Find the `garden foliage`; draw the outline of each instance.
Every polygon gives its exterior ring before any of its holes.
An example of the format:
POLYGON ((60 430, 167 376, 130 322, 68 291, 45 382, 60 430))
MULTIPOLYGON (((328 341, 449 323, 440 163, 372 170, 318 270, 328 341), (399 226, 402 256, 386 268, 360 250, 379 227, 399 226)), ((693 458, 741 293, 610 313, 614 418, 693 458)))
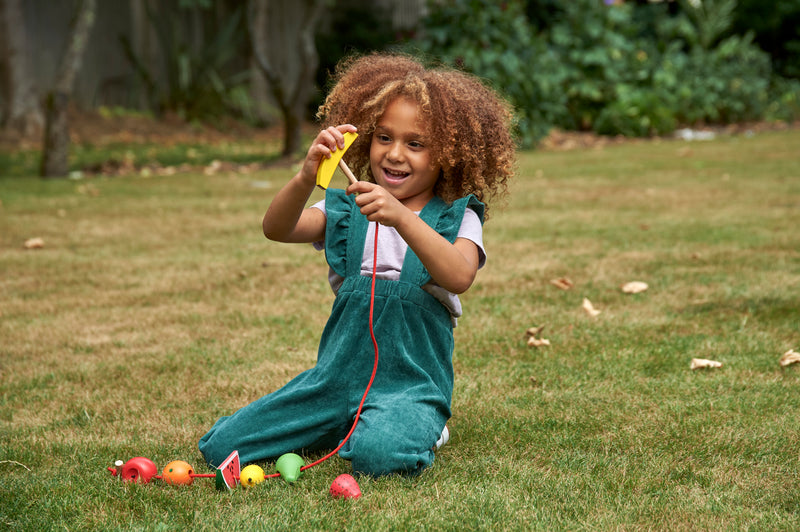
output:
POLYGON ((791 120, 800 117, 800 82, 783 79, 773 73, 769 55, 754 44, 753 33, 731 34, 735 0, 705 0, 697 5, 681 0, 679 9, 671 9, 665 4, 638 5, 631 3, 611 5, 595 0, 552 0, 546 21, 530 20, 537 12, 521 1, 451 0, 433 5, 424 31, 409 47, 484 77, 508 98, 517 109, 517 127, 521 145, 531 146, 552 127, 587 130, 612 135, 644 136, 669 133, 682 125, 714 124, 777 119, 791 120))
POLYGON ((248 88, 249 74, 235 59, 244 53, 246 44, 244 32, 242 8, 235 9, 220 22, 214 18, 208 0, 183 0, 177 6, 167 2, 162 8, 167 14, 154 10, 148 3, 146 7, 147 17, 162 50, 161 64, 150 64, 146 58, 138 56, 128 38, 120 35, 120 43, 124 53, 144 89, 149 107, 161 113, 173 112, 185 120, 214 121, 227 114, 256 122, 248 88), (207 39, 201 39, 192 34, 192 26, 186 23, 186 18, 193 8, 199 11, 199 18, 207 27, 204 33, 211 36, 207 39), (162 71, 166 80, 159 80, 162 71), (193 41, 201 41, 199 45, 193 45, 193 41))
POLYGON ((775 70, 783 76, 800 79, 800 0, 782 0, 778 2, 766 2, 762 0, 739 0, 734 15, 731 31, 735 33, 754 32, 755 41, 764 50, 770 54, 775 70))

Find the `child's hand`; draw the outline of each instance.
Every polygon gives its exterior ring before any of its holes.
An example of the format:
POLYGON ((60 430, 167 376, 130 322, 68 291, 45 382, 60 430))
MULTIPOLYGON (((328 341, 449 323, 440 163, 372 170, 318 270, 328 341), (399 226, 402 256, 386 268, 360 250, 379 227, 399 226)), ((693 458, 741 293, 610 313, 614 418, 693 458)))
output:
POLYGON ((377 184, 365 181, 360 181, 348 186, 346 190, 346 194, 358 194, 355 199, 356 205, 360 207, 360 212, 366 216, 369 221, 378 222, 385 226, 397 227, 401 222, 404 216, 417 216, 385 189, 377 184))
POLYGON ((329 127, 321 131, 314 140, 309 148, 300 173, 304 181, 316 183, 316 176, 317 170, 323 158, 330 158, 332 152, 338 149, 343 149, 345 144, 343 133, 348 132, 356 132, 358 128, 349 124, 345 124, 334 127, 329 127))

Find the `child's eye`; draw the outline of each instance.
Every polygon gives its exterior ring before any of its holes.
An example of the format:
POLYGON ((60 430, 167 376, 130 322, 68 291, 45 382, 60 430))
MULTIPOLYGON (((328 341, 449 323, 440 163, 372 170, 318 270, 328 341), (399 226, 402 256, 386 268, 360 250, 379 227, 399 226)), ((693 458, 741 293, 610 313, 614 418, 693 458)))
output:
POLYGON ((413 149, 422 149, 425 147, 423 143, 419 141, 411 141, 410 143, 409 141, 409 146, 413 149))
POLYGON ((378 141, 383 142, 389 142, 392 140, 391 139, 388 135, 384 134, 378 134, 377 137, 378 141))

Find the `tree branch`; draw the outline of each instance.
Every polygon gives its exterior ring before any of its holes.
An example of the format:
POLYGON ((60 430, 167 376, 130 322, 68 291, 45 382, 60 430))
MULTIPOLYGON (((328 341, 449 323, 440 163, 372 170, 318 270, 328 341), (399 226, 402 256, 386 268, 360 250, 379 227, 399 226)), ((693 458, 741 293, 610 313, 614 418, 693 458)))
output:
POLYGON ((279 106, 286 105, 285 93, 279 77, 273 68, 263 49, 264 42, 263 41, 266 12, 266 0, 248 0, 248 21, 247 25, 250 36, 251 45, 256 63, 264 75, 273 94, 279 106))
POLYGON ((96 11, 96 0, 80 0, 75 19, 70 34, 70 39, 61 62, 54 89, 56 92, 71 93, 75 77, 80 69, 83 56, 83 52, 86 47, 91 34, 91 28, 94 22, 96 11))
POLYGON ((304 104, 308 94, 309 89, 308 85, 313 76, 316 71, 319 62, 314 39, 315 32, 326 6, 325 0, 314 0, 312 5, 307 24, 303 26, 302 30, 299 35, 298 42, 301 58, 301 71, 296 80, 296 85, 294 91, 292 91, 293 97, 292 105, 304 104))

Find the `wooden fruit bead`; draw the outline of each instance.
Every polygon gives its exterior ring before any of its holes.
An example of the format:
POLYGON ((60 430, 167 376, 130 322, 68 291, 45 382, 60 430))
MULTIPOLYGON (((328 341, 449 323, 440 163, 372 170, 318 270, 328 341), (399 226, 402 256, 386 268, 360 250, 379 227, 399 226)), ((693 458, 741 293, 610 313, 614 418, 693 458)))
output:
POLYGON ((194 472, 192 466, 185 461, 175 460, 166 465, 162 472, 162 478, 167 484, 176 485, 191 485, 194 479, 192 475, 194 472))
POLYGON ((294 483, 302 474, 302 468, 304 465, 304 461, 302 457, 293 453, 286 453, 278 458, 276 462, 276 470, 287 483, 294 483))
POLYGON ((333 498, 354 499, 358 499, 361 495, 361 490, 356 480, 350 474, 340 474, 333 482, 330 487, 329 492, 333 498))
POLYGON ((264 471, 259 465, 251 464, 242 469, 240 476, 240 483, 245 488, 249 488, 261 483, 265 480, 265 475, 264 471))
POLYGON ((118 466, 119 475, 123 481, 147 483, 157 474, 157 468, 154 462, 147 458, 139 456, 132 458, 123 464, 118 466))

